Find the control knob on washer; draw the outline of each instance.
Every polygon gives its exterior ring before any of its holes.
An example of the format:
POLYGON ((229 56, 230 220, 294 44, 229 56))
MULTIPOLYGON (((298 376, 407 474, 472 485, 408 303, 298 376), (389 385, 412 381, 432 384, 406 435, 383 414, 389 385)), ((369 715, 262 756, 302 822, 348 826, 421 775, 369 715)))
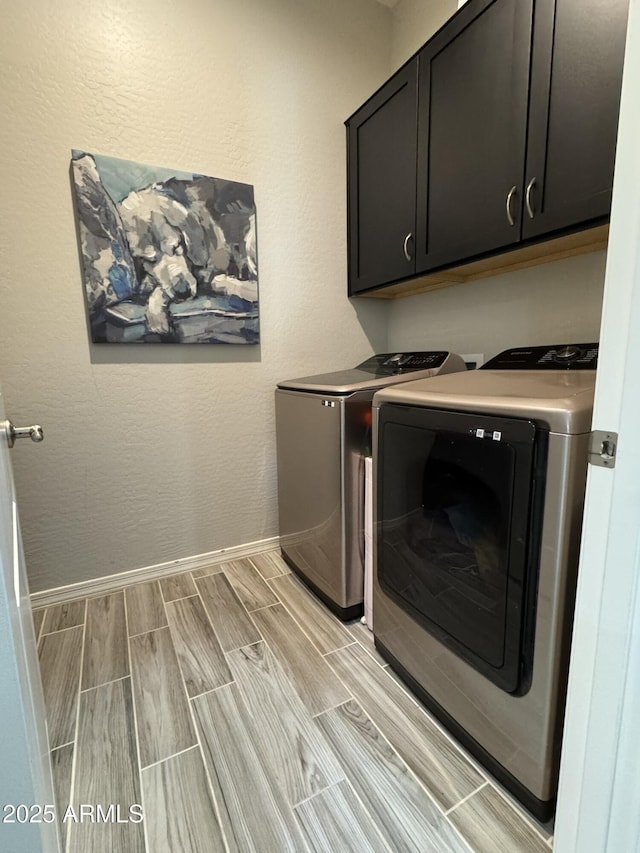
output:
POLYGON ((571 345, 567 345, 556 350, 554 357, 554 361, 567 362, 573 360, 579 357, 583 354, 581 349, 579 347, 571 345))

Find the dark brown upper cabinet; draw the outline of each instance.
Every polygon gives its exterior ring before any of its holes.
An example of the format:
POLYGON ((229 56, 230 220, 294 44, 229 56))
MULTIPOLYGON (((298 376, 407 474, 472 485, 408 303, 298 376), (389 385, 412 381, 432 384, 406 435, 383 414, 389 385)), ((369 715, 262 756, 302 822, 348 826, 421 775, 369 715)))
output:
POLYGON ((414 59, 377 92, 347 123, 348 181, 349 283, 351 294, 413 275, 415 271, 413 234, 415 230, 417 140, 417 59, 414 59))
POLYGON ((580 238, 576 231, 607 222, 610 211, 628 0, 469 0, 399 72, 347 121, 349 279, 350 295, 395 285, 388 294, 410 292, 401 282, 428 274, 437 287, 478 266, 503 253, 522 253, 534 264, 546 251, 540 241, 569 240, 582 250, 603 246, 580 238))
POLYGON ((526 239, 609 216, 610 211, 627 18, 628 0, 536 0, 532 58, 527 161, 524 186, 525 200, 522 231, 526 239))
POLYGON ((419 53, 419 118, 416 262, 418 271, 433 269, 519 242, 526 143, 528 86, 534 0, 471 0, 419 53))

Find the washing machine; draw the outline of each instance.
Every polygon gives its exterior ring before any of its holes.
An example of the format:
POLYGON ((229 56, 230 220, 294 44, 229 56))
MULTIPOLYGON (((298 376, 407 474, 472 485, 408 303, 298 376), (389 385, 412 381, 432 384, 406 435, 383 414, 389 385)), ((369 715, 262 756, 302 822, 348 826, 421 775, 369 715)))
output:
POLYGON ((363 609, 364 563, 364 460, 371 452, 371 409, 373 394, 378 389, 419 377, 426 380, 433 376, 466 369, 461 356, 444 351, 378 353, 352 369, 283 381, 278 384, 275 394, 279 519, 281 552, 287 563, 316 594, 341 618, 346 620, 359 616, 363 609))
POLYGON ((393 668, 424 703, 477 758, 542 821, 552 816, 556 794, 597 358, 597 343, 523 347, 505 351, 476 371, 411 382, 377 392, 374 398, 375 555, 373 610, 375 645, 393 668))

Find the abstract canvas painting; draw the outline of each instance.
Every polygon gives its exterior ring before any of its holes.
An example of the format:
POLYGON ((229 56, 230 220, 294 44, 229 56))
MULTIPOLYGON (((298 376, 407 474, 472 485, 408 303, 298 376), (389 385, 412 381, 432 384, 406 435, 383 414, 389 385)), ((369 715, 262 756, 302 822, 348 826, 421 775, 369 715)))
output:
POLYGON ((92 340, 96 343, 210 343, 251 344, 259 343, 258 278, 254 193, 251 185, 74 150, 71 158, 85 290, 92 340))

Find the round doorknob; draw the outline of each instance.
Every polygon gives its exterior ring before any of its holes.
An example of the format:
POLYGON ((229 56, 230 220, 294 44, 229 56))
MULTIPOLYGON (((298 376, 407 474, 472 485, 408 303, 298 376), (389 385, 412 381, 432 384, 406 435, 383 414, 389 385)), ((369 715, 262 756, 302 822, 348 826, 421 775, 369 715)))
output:
POLYGON ((26 427, 14 427, 10 420, 6 420, 0 423, 0 428, 4 429, 7 436, 7 442, 10 449, 14 446, 16 439, 21 438, 29 438, 34 442, 38 443, 44 440, 44 432, 42 426, 37 424, 26 427))

